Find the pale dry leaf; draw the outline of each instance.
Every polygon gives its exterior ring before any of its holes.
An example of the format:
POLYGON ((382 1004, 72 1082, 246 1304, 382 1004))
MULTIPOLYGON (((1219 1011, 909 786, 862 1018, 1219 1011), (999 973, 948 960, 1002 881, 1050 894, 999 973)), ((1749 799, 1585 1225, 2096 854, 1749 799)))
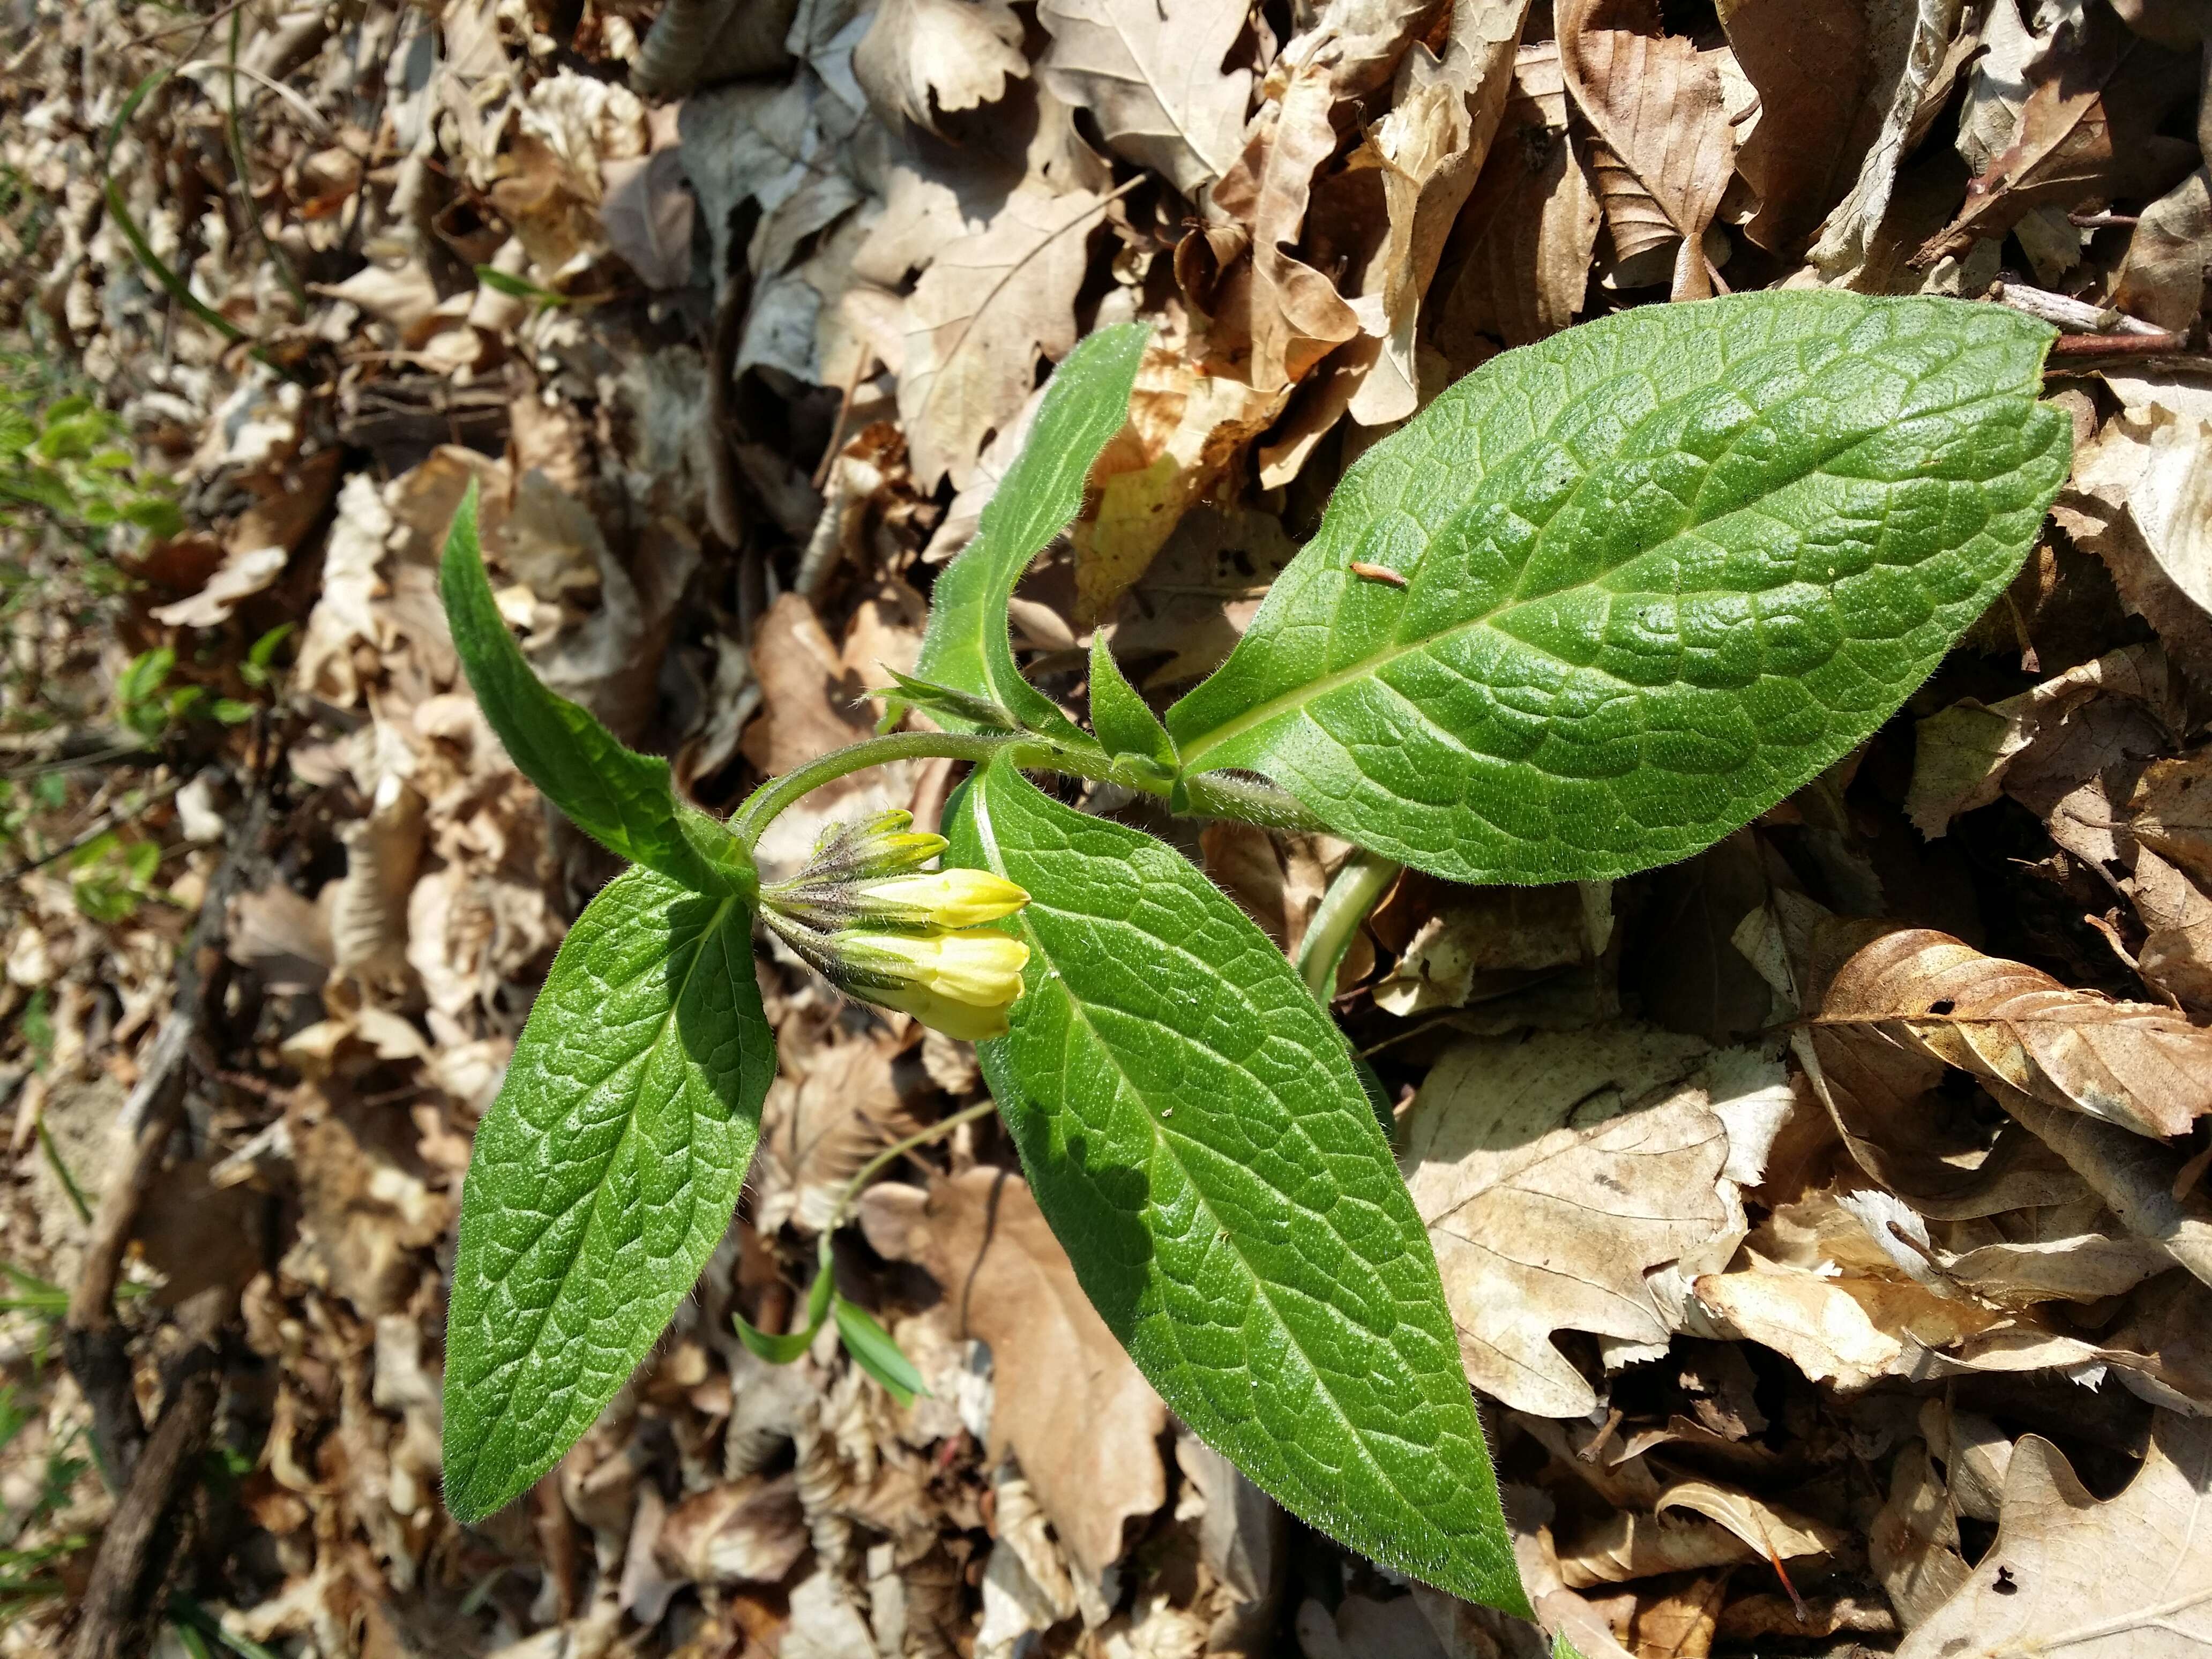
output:
POLYGON ((1706 298, 1712 291, 1701 243, 1733 173, 1735 146, 1717 63, 1685 38, 1661 33, 1658 7, 1644 0, 1563 0, 1556 10, 1561 66, 1566 88, 1596 133, 1591 167, 1618 259, 1625 261, 1672 242, 1678 244, 1673 298, 1706 298))
POLYGON ((1569 140, 1566 93, 1555 40, 1518 46, 1506 106, 1482 172, 1455 227, 1445 265, 1455 271, 1437 319, 1439 342, 1457 363, 1475 361, 1471 336, 1488 336, 1512 347, 1529 343, 1567 326, 1581 308, 1602 213, 1584 161, 1569 140))
POLYGON ((387 775, 379 783, 368 816, 345 827, 341 836, 348 863, 330 908, 330 933, 335 970, 366 981, 380 980, 406 968, 410 899, 422 854, 425 801, 413 787, 398 775, 387 775))
POLYGON ((809 1235, 822 1231, 846 1185, 872 1157, 923 1127, 908 1112, 892 1073, 898 1044, 880 1035, 831 1044, 806 1054, 799 1076, 779 1078, 763 1107, 760 1142, 753 1170, 753 1224, 766 1235, 790 1223, 809 1235))
POLYGON ((2202 307, 2208 268, 2212 268, 2212 172, 2202 167, 2142 211, 2114 286, 2113 306, 2166 330, 2185 330, 2195 321, 2202 307))
POLYGON ((2185 756, 2155 760, 2146 767, 2129 802, 2130 833, 2142 846, 2154 849, 2201 882, 2212 882, 2212 750, 2201 749, 2185 756))
POLYGON ((610 249, 629 264, 647 288, 658 290, 680 289, 689 284, 692 270, 692 237, 696 200, 684 184, 684 162, 680 147, 657 149, 649 158, 608 161, 603 167, 605 195, 601 217, 610 249))
MULTIPOLYGON (((2002 178, 1991 171, 1992 163, 2011 146, 2019 131, 2022 114, 2045 59, 2061 48, 2060 33, 2077 34, 2085 22, 2080 4, 2033 6, 2034 28, 2024 21, 2014 0, 1990 5, 1981 26, 1978 47, 1966 76, 1956 143, 1957 150, 1978 179, 2002 178)), ((2081 260, 2084 237, 2059 206, 2033 207, 2013 228, 2039 281, 2052 286, 2081 260)))
POLYGON ((2154 1419, 2148 1453, 2124 1491, 2101 1504, 2085 1489, 2056 1446, 2033 1434, 2019 1442, 2009 1461, 1996 1538, 1966 1585, 1909 1635, 1898 1659, 1996 1659, 2002 1655, 2039 1651, 2080 1659, 2197 1659, 2212 1647, 2212 1420, 2160 1413, 2154 1419))
POLYGON ((1709 1480, 1694 1479, 1678 1482, 1667 1488, 1653 1507, 1656 1516, 1680 1509, 1705 1517, 1744 1542, 1756 1559, 1771 1561, 1834 1553, 1848 1545, 1850 1533, 1735 1487, 1709 1480))
POLYGON ((1885 105, 1880 129, 1844 198, 1830 214, 1808 258, 1824 281, 1850 284, 1858 275, 1889 206, 1901 163, 1911 148, 1911 135, 1923 96, 1936 79, 1959 26, 1963 0, 1905 0, 1869 15, 1881 22, 1870 47, 1879 66, 1874 79, 1875 97, 1885 105))
POLYGON ((1736 1186, 1723 1179, 1733 1150, 1721 1110, 1728 1100, 1781 1088, 1779 1068, 1730 1066, 1694 1039, 1624 1025, 1597 1033, 1539 1033, 1524 1040, 1468 1042, 1448 1052, 1431 1072, 1402 1125, 1401 1164, 1436 1249, 1469 1378, 1480 1390, 1539 1416, 1579 1417, 1595 1405, 1595 1391, 1551 1340, 1553 1331, 1571 1328, 1638 1345, 1664 1344, 1677 1319, 1647 1277, 1663 1264, 1701 1261, 1706 1272, 1724 1265, 1745 1225, 1736 1186))
POLYGON ((2093 993, 2070 989, 2032 967, 1989 957, 1937 930, 1840 921, 1825 926, 1820 949, 1837 966, 1809 1017, 1816 1025, 1846 1028, 1865 1042, 1893 1043, 2057 1106, 2116 1123, 2148 1137, 2181 1134, 2212 1108, 2212 1035, 2161 1006, 2114 1002, 2093 993))
POLYGON ((898 381, 898 411, 908 436, 915 481, 926 490, 949 474, 957 489, 968 485, 989 434, 1017 416, 1034 389, 1039 357, 1059 359, 1076 343, 1073 302, 1088 266, 1085 242, 1103 204, 1086 190, 1057 195, 1027 181, 1013 191, 981 233, 960 237, 941 246, 908 301, 904 371, 898 381))
POLYGON ((1069 105, 1091 110, 1109 147, 1164 176, 1183 196, 1192 198, 1234 164, 1239 151, 1253 84, 1251 70, 1223 67, 1245 23, 1242 12, 1206 0, 1042 0, 1037 19, 1053 40, 1037 67, 1045 83, 1069 105))
POLYGON ((1027 78, 1030 67, 1022 51, 1023 24, 1003 0, 883 0, 852 56, 852 72, 880 118, 894 125, 902 118, 942 137, 939 115, 996 103, 1005 97, 1009 82, 1027 78))
POLYGON ((1298 551, 1278 516, 1254 507, 1218 508, 1204 503, 1187 513, 1146 574, 1126 597, 1109 635, 1117 658, 1136 683, 1148 690, 1187 683, 1210 672, 1226 658, 1259 608, 1269 585, 1298 551))
POLYGON ((2081 664, 2019 695, 1986 706, 1969 697, 1917 722, 1913 776, 1905 803, 1907 815, 1931 841, 1944 835, 1952 818, 1997 799, 2014 758, 2060 725, 2079 707, 2105 692, 2142 697, 2162 695, 2163 659, 2156 647, 2136 644, 2081 664))
POLYGON ((1709 1659, 1730 1575, 1723 1571, 1660 1590, 1657 1595, 1639 1596, 1631 1628, 1638 1659, 1709 1659))
POLYGON ((775 1584, 783 1579, 810 1544, 793 1474, 788 1471, 771 1477, 754 1474, 690 1496, 667 1515, 653 1546, 665 1569, 690 1583, 720 1585, 744 1583, 775 1584))
POLYGON ((2008 1112, 2054 1151, 2112 1210, 2130 1233, 2159 1243, 2191 1273, 2212 1286, 2212 1205, 2201 1192, 2177 1186, 2185 1159, 2168 1146, 2110 1124, 2001 1087, 1996 1097, 2008 1112))
POLYGON ((1218 819, 1205 825, 1200 838, 1206 871, 1287 955, 1295 957, 1312 914, 1327 888, 1328 859, 1342 852, 1342 844, 1310 835, 1271 832, 1261 826, 1218 819))
POLYGON ((2119 1295, 2174 1265, 2172 1255, 2154 1241, 2130 1236, 2093 1199, 2087 1203, 2038 1207, 1942 1228, 1927 1254, 1943 1278, 1993 1306, 2023 1308, 2054 1299, 2087 1303, 2119 1295))
POLYGON ((284 547, 270 545, 258 546, 234 545, 226 554, 222 563, 199 592, 182 600, 151 608, 149 614, 157 621, 169 627, 215 629, 228 620, 239 602, 269 587, 283 572, 289 557, 284 547))
POLYGON ((915 1261, 932 1274, 955 1304, 964 1332, 990 1345, 996 1382, 989 1443, 994 1458, 1011 1451, 1079 1572, 1093 1582, 1122 1554, 1125 1522, 1155 1512, 1165 1499, 1165 1477, 1158 1443, 1166 1421, 1165 1408, 1084 1295, 1064 1253, 1020 1178, 980 1166, 923 1190, 893 1184, 872 1187, 860 1202, 861 1219, 871 1245, 889 1259, 915 1261))
POLYGON ((1892 1468, 1889 1493, 1868 1532, 1869 1561, 1907 1632, 1924 1622, 1967 1581, 1971 1573, 1963 1555, 1956 1514, 1942 1481, 1930 1464, 1927 1443, 1916 1438, 1901 1449, 1892 1468))
POLYGON ((1746 1564, 1763 1559, 1756 1550, 1728 1528, 1704 1518, 1654 1516, 1624 1511, 1613 1514, 1558 1549, 1559 1576, 1568 1588, 1580 1589, 1604 1584, 1622 1583, 1706 1567, 1746 1564))
POLYGON ((1613 927, 1607 883, 1588 883, 1530 888, 1497 887, 1453 890, 1441 899, 1372 991, 1377 1006, 1401 1018, 1438 1008, 1459 1008, 1510 993, 1539 976, 1549 978, 1594 963, 1606 949, 1613 927))

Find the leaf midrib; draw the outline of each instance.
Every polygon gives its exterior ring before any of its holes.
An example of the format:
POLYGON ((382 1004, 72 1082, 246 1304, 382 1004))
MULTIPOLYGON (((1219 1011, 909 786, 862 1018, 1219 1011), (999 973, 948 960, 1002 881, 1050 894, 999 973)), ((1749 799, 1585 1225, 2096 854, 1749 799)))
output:
MULTIPOLYGON (((621 1138, 610 1153, 591 1197, 591 1209, 578 1249, 572 1255, 552 1295, 536 1313, 528 1340, 513 1361, 489 1368, 477 1382, 486 1382, 538 1352, 538 1339, 553 1309, 561 1304, 577 1267, 586 1253, 584 1244, 592 1236, 609 1183, 608 1178, 635 1134, 638 1117, 637 1091, 634 1091, 621 1138)), ((696 937, 690 959, 650 1042, 639 1051, 641 1081, 667 1037, 711 941, 722 926, 736 899, 725 897, 696 937)), ((518 1391, 510 1388, 493 1420, 483 1430, 478 1449, 488 1444, 512 1419, 518 1391)), ((518 1263, 560 1218, 556 1215, 532 1243, 516 1255, 518 1263)), ((696 1193, 690 1182, 685 1188, 696 1207, 696 1193)))
MULTIPOLYGON (((1474 630, 1492 627, 1520 609, 1579 588, 1600 585, 1595 581, 1570 584, 1524 599, 1516 592, 1486 611, 1410 641, 1394 643, 1346 667, 1275 695, 1200 736, 1179 744, 1185 776, 1194 775, 1200 758, 1207 752, 1285 714, 1299 712, 1347 684, 1376 675, 1401 659, 1429 650, 1441 642, 1474 630)), ((1610 568, 1616 571, 1679 538, 1759 508, 1770 498, 1823 473, 1831 465, 1888 433, 1885 428, 1855 434, 1823 455, 1819 462, 1776 488, 1708 518, 1692 518, 1665 538, 1610 568)), ((1522 574, 1534 563, 1559 515, 1607 471, 1601 466, 1592 468, 1546 519, 1520 568, 1522 574)), ((1999 394, 1982 390, 1954 402, 1914 412, 1913 420, 1939 417, 1999 394)), ((1542 649, 1515 636, 1514 643, 1532 652, 1542 649)), ((1770 424, 1771 411, 1764 411, 1754 427, 1770 424)), ((1512 453, 1524 453, 1527 443, 1512 453)))
MULTIPOLYGON (((1156 1150, 1175 1163, 1219 1242, 1228 1244, 1253 1285, 1256 1297, 1314 1379, 1316 1392, 1324 1400, 1358 1456, 1407 1512, 1419 1516, 1442 1537, 1453 1538, 1413 1501, 1365 1446, 1366 1431, 1353 1420, 1324 1381, 1325 1374, 1311 1357, 1294 1326, 1281 1315, 1268 1291, 1268 1281, 1249 1261, 1234 1230, 1223 1226, 1206 1192, 1149 1110, 1141 1112, 1156 1150)), ((1141 1101, 1144 1091, 1127 1073, 1113 1047, 1091 1021, 1083 1002, 1066 989, 1061 975, 1061 992, 1074 1018, 1081 1021, 1134 1097, 1141 1101)), ((999 846, 985 791, 974 790, 974 822, 996 873, 1006 877, 1006 865, 999 846)), ((1024 914, 1017 917, 1022 930, 1041 957, 1048 963, 1053 959, 1024 914)))

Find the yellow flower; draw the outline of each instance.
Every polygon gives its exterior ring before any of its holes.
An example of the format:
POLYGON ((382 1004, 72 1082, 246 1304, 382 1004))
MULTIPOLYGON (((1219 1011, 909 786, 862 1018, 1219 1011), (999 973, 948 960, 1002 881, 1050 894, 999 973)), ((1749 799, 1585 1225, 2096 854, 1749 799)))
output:
POLYGON ((1028 902, 1028 893, 1011 881, 982 872, 957 868, 904 875, 861 884, 852 891, 855 917, 862 926, 957 931, 1010 916, 1028 902))
POLYGON ((1008 1010, 1023 992, 1021 975, 1030 954, 1026 944, 999 932, 980 931, 921 936, 847 932, 836 936, 834 978, 844 988, 870 1001, 907 1012, 949 1036, 976 1042, 1006 1032, 1008 1010))

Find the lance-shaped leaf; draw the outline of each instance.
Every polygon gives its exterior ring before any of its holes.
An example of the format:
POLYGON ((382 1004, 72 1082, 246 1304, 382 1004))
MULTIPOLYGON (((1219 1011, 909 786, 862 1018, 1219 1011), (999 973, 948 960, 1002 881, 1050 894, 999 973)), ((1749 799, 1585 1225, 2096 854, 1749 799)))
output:
POLYGON ((616 854, 667 876, 696 892, 750 895, 757 885, 750 856, 719 822, 677 799, 667 761, 629 750, 586 709, 550 690, 538 679, 509 632, 489 586, 479 547, 477 487, 471 483, 449 531, 441 571, 441 595, 455 646, 485 716, 518 768, 580 828, 616 854))
POLYGON ((994 763, 967 788, 953 821, 951 858, 1016 880, 1032 897, 1014 920, 1031 953, 1009 1036, 979 1045, 981 1064, 1023 1157, 1033 1191, 1093 1304, 1146 1377, 1184 1421, 1291 1510, 1365 1553, 1463 1596, 1525 1613, 1498 1496, 1432 1254, 1340 1036, 1261 929, 1177 854, 1143 834, 1054 803, 1010 768, 994 763))
POLYGON ((479 1128, 466 1180, 448 1326, 444 1405, 444 1500, 457 1518, 472 1522, 506 1504, 543 1473, 589 1427, 660 1334, 726 1231, 757 1142, 760 1108, 775 1067, 752 960, 750 908, 735 897, 690 894, 662 875, 635 868, 617 878, 588 905, 566 939, 527 1021, 498 1099, 479 1128))
POLYGON ((1339 833, 1404 862, 1462 882, 1540 883, 1615 876, 1692 854, 1748 821, 1850 750, 1893 711, 2012 577, 2068 471, 2069 423, 2036 399, 2050 327, 2003 307, 1942 300, 1779 292, 1629 311, 1492 359, 1361 458, 1336 490, 1318 534, 1279 579, 1231 659, 1168 716, 1187 775, 1234 766, 1267 774, 1339 833), (1406 586, 1361 578, 1358 565, 1398 572, 1406 586))
POLYGON ((1173 745, 1158 718, 1117 666, 1101 629, 1093 637, 1091 670, 1091 715, 1098 739, 1111 757, 1132 759, 1172 776, 1176 766, 1173 745))
MULTIPOLYGON (((983 510, 977 535, 939 577, 915 677, 951 691, 983 699, 1006 712, 1005 724, 1086 744, 1088 740, 1053 702, 1024 679, 1013 659, 1008 632, 1007 608, 1017 583, 1031 562, 1081 509, 1086 475, 1099 453, 1126 422, 1131 393, 1150 330, 1147 325, 1127 324, 1100 331, 1082 342, 1054 372, 1023 448, 983 510)), ((955 730, 982 730, 982 724, 941 703, 931 706, 932 716, 955 730)))

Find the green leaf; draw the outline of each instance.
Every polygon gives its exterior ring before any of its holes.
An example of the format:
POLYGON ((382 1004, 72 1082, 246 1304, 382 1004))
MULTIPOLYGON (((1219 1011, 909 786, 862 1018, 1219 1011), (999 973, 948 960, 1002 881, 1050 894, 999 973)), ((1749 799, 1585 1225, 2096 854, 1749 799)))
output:
POLYGON ((833 1312, 844 1346, 857 1364, 883 1386, 901 1407, 910 1406, 915 1397, 931 1393, 919 1370, 878 1322, 865 1310, 841 1296, 834 1298, 833 1312))
POLYGON ((752 957, 750 908, 738 897, 692 895, 664 876, 637 867, 617 878, 588 905, 567 937, 527 1021, 498 1098, 479 1128, 466 1179, 448 1325, 445 1395, 444 1492, 447 1508, 464 1522, 483 1517, 520 1493, 585 1432, 657 1339, 726 1231, 757 1142, 760 1106, 774 1073, 773 1041, 763 1012, 752 957))
POLYGON ((1943 300, 1777 291, 1626 312, 1492 359, 1361 458, 1339 486, 1316 538, 1280 575, 1231 658, 1168 716, 1188 775, 1230 766, 1266 774, 1341 835, 1401 861, 1466 883, 1539 883, 1613 876, 1692 854, 1748 821, 1856 746, 1897 708, 2014 574, 2069 468, 2069 421, 2036 401, 2051 327, 2005 307, 1943 300), (1404 586, 1359 575, 1355 563, 1398 571, 1404 586))
MULTIPOLYGON (((1136 373, 1150 334, 1149 325, 1133 323, 1102 330, 1082 341, 1054 372, 1024 447, 983 510, 977 535, 936 580, 925 638, 914 673, 920 679, 987 701, 1006 713, 1002 724, 1087 745, 1088 739, 1052 701, 1024 680, 1014 661, 1008 635, 1007 609, 1017 582, 1032 561, 1080 511, 1089 467, 1125 422, 1136 373)), ((971 719, 952 729, 988 729, 971 719)))
POLYGON ((994 763, 970 783, 950 831, 954 861, 1005 875, 1029 890, 1031 902, 1013 921, 1032 951, 1009 1036, 978 1046, 984 1073, 1018 1147, 1036 1199, 1098 1311, 1172 1410, 1292 1512, 1370 1556, 1468 1599, 1525 1613, 1496 1489, 1431 1249, 1340 1036, 1261 929, 1177 854, 1143 834, 1053 802, 1008 766, 994 763))
POLYGON ((732 1314, 732 1323, 741 1341, 753 1353, 773 1364, 790 1364, 805 1355, 826 1322, 834 1293, 834 1273, 825 1259, 810 1291, 805 1322, 801 1330, 775 1335, 750 1325, 741 1315, 732 1314))
POLYGON ((448 533, 441 574, 441 594, 455 645, 484 714, 518 768, 584 831, 619 855, 665 875, 696 892, 749 896, 757 884, 748 853, 719 822, 677 799, 668 763, 629 750, 586 709, 547 689, 530 667, 501 616, 482 562, 477 527, 477 491, 471 483, 448 533))
POLYGON ((1133 759, 1171 777, 1177 768, 1174 743, 1151 708, 1119 670, 1101 630, 1094 633, 1091 664, 1091 713, 1093 727, 1102 745, 1115 757, 1133 759))

